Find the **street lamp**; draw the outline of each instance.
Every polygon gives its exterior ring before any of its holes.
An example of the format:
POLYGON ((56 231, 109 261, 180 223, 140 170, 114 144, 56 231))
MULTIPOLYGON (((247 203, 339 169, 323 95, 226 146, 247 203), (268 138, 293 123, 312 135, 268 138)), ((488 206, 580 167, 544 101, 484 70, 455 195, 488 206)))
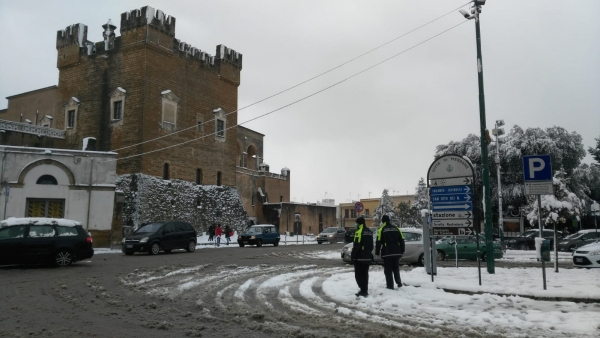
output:
POLYGON ((481 148, 483 189, 486 244, 487 270, 489 274, 494 274, 495 270, 493 246, 493 233, 491 207, 489 170, 488 157, 488 152, 486 138, 486 132, 485 101, 484 95, 483 72, 481 46, 480 19, 480 15, 482 8, 486 1, 484 0, 474 0, 470 13, 464 10, 458 11, 467 19, 474 19, 475 23, 476 33, 477 61, 479 97, 481 148))
POLYGON ((504 240, 503 231, 503 218, 501 182, 501 169, 499 151, 500 145, 499 140, 499 136, 504 135, 505 133, 503 128, 498 128, 505 125, 504 120, 495 120, 495 127, 492 131, 492 133, 496 138, 496 152, 495 161, 497 169, 498 191, 499 216, 498 222, 499 230, 499 234, 501 241, 502 245, 504 240))

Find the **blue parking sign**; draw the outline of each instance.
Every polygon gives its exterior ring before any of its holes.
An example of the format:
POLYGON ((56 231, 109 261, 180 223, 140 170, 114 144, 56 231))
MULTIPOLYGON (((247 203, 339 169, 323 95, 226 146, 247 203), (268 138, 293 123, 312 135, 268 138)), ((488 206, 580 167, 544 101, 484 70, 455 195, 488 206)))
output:
POLYGON ((552 177, 551 155, 529 155, 523 157, 523 165, 524 181, 552 181, 552 177))

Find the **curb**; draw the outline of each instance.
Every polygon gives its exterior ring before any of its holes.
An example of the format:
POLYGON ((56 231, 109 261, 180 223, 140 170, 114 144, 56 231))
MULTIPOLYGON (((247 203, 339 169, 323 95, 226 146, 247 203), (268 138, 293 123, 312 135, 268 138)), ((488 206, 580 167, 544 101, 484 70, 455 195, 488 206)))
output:
MULTIPOLYGON (((572 302, 579 303, 596 304, 600 304, 600 299, 592 298, 586 298, 564 297, 548 297, 528 295, 517 294, 499 293, 480 291, 467 291, 451 289, 443 288, 437 288, 449 293, 457 294, 476 295, 492 294, 493 295, 509 297, 517 297, 525 298, 542 301, 572 302)), ((421 287, 421 285, 412 285, 408 283, 403 282, 406 286, 421 287)))

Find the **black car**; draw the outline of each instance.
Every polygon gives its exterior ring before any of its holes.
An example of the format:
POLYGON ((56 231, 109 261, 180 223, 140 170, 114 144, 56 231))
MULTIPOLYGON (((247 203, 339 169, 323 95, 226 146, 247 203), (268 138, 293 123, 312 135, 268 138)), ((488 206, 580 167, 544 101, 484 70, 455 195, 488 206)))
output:
MULTIPOLYGON (((506 243, 507 248, 511 249, 526 250, 531 250, 535 249, 535 238, 539 236, 539 230, 528 230, 523 233, 518 237, 507 240, 506 243)), ((543 230, 543 238, 550 241, 550 247, 553 248, 554 236, 554 230, 543 230)), ((556 236, 559 241, 563 239, 563 236, 561 232, 557 232, 556 236)))
POLYGON ((349 243, 353 242, 356 231, 356 229, 352 228, 347 228, 345 233, 344 240, 345 243, 349 243))
POLYGON ((79 222, 65 219, 39 218, 10 218, 0 223, 0 265, 25 264, 46 264, 50 263, 60 266, 67 266, 77 261, 91 258, 94 254, 91 235, 85 230, 79 222))
POLYGON ((173 249, 184 249, 191 253, 195 250, 197 239, 197 234, 194 228, 188 223, 180 221, 165 221, 161 222, 156 222, 144 225, 139 228, 130 235, 122 239, 122 251, 127 255, 132 255, 136 252, 147 252, 152 255, 158 254, 161 250, 166 253, 170 253, 173 249))

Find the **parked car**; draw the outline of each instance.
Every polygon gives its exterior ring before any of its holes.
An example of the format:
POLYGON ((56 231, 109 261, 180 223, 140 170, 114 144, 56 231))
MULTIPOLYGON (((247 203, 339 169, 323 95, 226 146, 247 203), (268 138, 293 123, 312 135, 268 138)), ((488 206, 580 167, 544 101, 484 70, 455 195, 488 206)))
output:
POLYGON ((352 243, 356 232, 356 229, 352 228, 348 229, 347 229, 345 233, 344 240, 345 243, 352 243))
POLYGON ((254 225, 249 228, 243 233, 238 236, 238 243, 240 247, 244 247, 246 245, 255 245, 260 248, 264 244, 273 244, 274 246, 278 246, 280 239, 280 233, 275 225, 267 224, 261 225, 254 225))
POLYGON ((91 235, 85 230, 80 222, 66 219, 40 218, 10 218, 0 223, 0 265, 17 264, 38 264, 51 263, 57 266, 67 266, 77 261, 91 258, 94 254, 91 235))
MULTIPOLYGON (((535 240, 534 238, 539 236, 539 230, 528 230, 523 233, 518 237, 505 241, 508 249, 529 250, 535 250, 535 240)), ((550 241, 550 247, 553 248, 554 238, 554 230, 550 229, 544 229, 543 232, 543 238, 550 241)), ((557 234, 557 238, 559 241, 563 239, 563 234, 559 231, 557 234)))
POLYGON ((562 241, 558 241, 557 247, 559 251, 567 251, 569 252, 574 251, 579 247, 592 243, 599 239, 600 239, 600 232, 596 233, 596 229, 589 229, 585 230, 581 230, 578 232, 565 237, 562 241))
MULTIPOLYGON (((466 259, 477 260, 477 247, 476 236, 463 238, 456 238, 456 252, 455 249, 455 245, 453 240, 440 240, 436 242, 436 248, 438 255, 438 260, 444 260, 445 258, 456 259, 457 254, 459 259, 466 259)), ((485 235, 479 235, 480 260, 486 260, 486 250, 485 235)), ((493 246, 494 258, 497 259, 503 258, 503 254, 500 242, 494 241, 493 246)))
POLYGON ((573 266, 580 268, 600 268, 600 240, 595 242, 581 247, 576 250, 573 255, 573 266))
POLYGON ((130 235, 122 239, 122 252, 126 255, 132 255, 136 252, 147 252, 151 255, 156 255, 161 251, 168 253, 175 249, 184 249, 190 252, 195 251, 197 240, 197 234, 194 228, 188 223, 181 221, 162 221, 148 224, 139 228, 130 235))
POLYGON ((344 228, 331 227, 327 227, 318 235, 317 239, 317 243, 320 244, 327 242, 331 244, 337 243, 337 242, 346 240, 345 239, 345 235, 346 233, 344 228))
MULTIPOLYGON (((405 229, 401 229, 405 238, 405 252, 400 261, 402 263, 417 264, 424 265, 424 252, 422 234, 422 229, 407 228, 405 229)), ((349 243, 342 248, 341 255, 342 260, 345 262, 351 263, 351 256, 350 258, 353 243, 349 243)), ((373 254, 376 264, 382 264, 384 259, 375 256, 375 249, 373 249, 373 254)), ((374 236, 374 242, 376 242, 376 236, 374 236)))

